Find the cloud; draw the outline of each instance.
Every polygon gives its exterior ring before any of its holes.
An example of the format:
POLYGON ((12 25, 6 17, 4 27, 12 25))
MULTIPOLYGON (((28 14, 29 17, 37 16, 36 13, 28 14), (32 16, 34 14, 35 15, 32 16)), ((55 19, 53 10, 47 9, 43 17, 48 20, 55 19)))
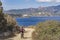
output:
POLYGON ((60 0, 35 0, 38 2, 60 2, 60 0))

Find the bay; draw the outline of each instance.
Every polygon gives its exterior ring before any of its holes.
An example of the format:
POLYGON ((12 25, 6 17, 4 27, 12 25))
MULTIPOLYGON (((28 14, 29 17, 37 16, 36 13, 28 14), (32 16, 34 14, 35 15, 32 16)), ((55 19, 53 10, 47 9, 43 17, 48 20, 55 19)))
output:
POLYGON ((60 17, 33 17, 25 18, 27 17, 23 18, 18 18, 20 17, 16 18, 17 24, 20 26, 27 26, 36 25, 40 22, 43 22, 49 20, 53 20, 60 21, 60 17))

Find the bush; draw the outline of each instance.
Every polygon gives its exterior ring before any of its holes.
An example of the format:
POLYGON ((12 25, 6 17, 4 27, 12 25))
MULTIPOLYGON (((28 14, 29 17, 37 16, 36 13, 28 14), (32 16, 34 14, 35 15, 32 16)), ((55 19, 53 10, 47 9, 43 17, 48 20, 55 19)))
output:
POLYGON ((17 32, 19 31, 19 27, 15 25, 17 25, 17 24, 14 18, 13 18, 7 14, 4 14, 3 11, 2 2, 0 0, 0 38, 2 34, 3 38, 5 36, 9 36, 7 34, 11 35, 12 34, 13 35, 17 32), (3 37, 3 35, 4 35, 4 36, 3 37))
POLYGON ((60 40, 60 22, 56 21, 45 21, 47 22, 43 22, 39 23, 35 29, 35 30, 32 35, 32 39, 35 40, 60 40))
POLYGON ((16 22, 14 18, 13 18, 7 14, 2 15, 4 14, 1 15, 4 16, 0 18, 0 34, 2 34, 2 36, 0 37, 5 37, 10 36, 8 37, 13 36, 17 33, 19 33, 19 27, 16 22), (5 34, 9 34, 10 35, 5 35, 5 34), (4 36, 3 35, 4 33, 4 36))
POLYGON ((7 29, 8 30, 9 30, 13 32, 14 30, 14 32, 18 32, 19 30, 19 26, 17 24, 15 19, 9 15, 8 14, 4 14, 4 17, 7 21, 7 27, 6 25, 7 29))

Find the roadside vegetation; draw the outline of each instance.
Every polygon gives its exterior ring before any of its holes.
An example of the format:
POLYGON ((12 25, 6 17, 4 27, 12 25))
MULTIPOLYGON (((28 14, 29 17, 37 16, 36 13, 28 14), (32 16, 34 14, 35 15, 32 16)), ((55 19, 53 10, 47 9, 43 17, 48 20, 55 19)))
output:
POLYGON ((3 11, 2 3, 0 1, 0 38, 3 37, 5 37, 3 38, 10 36, 8 37, 15 35, 15 33, 18 33, 19 29, 19 28, 14 18, 8 15, 9 14, 4 14, 3 11))
POLYGON ((42 22, 38 24, 37 25, 34 32, 32 34, 32 39, 35 40, 60 40, 60 22, 58 21, 53 21, 55 20, 51 21, 48 21, 42 22))

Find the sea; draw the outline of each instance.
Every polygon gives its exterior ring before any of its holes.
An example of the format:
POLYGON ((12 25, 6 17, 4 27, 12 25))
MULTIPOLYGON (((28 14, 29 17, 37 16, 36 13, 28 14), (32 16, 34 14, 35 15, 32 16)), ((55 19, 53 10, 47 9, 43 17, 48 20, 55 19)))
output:
POLYGON ((19 18, 21 17, 16 18, 17 24, 20 26, 34 26, 41 22, 43 22, 49 20, 53 20, 60 21, 60 16, 58 17, 29 17, 19 18))

